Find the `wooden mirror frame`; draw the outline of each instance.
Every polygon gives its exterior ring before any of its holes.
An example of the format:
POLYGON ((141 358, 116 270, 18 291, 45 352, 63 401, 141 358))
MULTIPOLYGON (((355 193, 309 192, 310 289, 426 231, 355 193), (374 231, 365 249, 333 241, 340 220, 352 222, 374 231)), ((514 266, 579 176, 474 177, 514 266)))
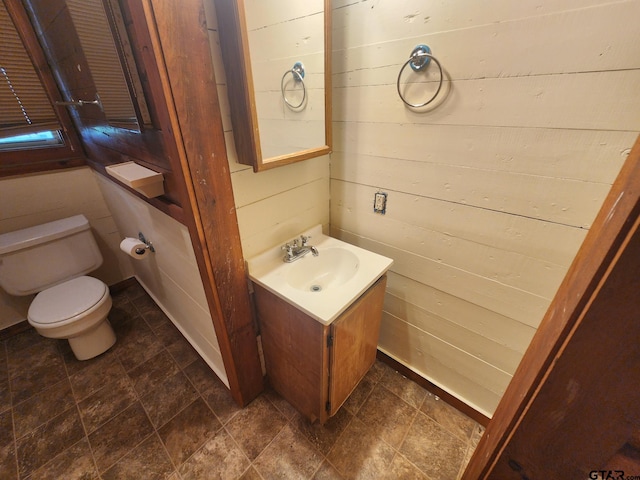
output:
POLYGON ((257 115, 245 12, 244 0, 214 0, 218 22, 218 30, 222 55, 225 69, 235 144, 239 163, 250 165, 257 172, 327 154, 331 152, 332 141, 331 76, 331 0, 324 0, 324 49, 325 145, 266 159, 262 157, 257 115))

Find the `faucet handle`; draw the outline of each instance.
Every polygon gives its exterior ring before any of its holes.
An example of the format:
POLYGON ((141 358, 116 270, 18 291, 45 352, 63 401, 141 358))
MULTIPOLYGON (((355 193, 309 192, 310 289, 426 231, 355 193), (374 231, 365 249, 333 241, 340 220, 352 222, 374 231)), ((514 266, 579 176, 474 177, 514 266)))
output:
POLYGON ((281 251, 282 250, 286 251, 287 254, 291 256, 293 253, 293 247, 291 244, 287 243, 281 247, 281 251))
POLYGON ((312 238, 311 235, 305 236, 306 235, 302 235, 300 236, 301 242, 301 246, 307 246, 307 243, 308 239, 312 238))

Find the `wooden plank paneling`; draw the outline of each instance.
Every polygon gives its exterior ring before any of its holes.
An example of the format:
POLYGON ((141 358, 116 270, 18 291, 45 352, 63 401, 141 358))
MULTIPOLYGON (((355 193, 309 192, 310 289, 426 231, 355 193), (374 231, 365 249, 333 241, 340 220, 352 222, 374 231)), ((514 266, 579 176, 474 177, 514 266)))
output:
MULTIPOLYGON (((380 344, 384 351, 437 385, 490 416, 603 201, 640 128, 640 52, 634 20, 640 12, 639 2, 574 1, 512 2, 493 0, 481 5, 472 2, 426 3, 416 0, 380 2, 334 1, 334 150, 331 167, 331 230, 335 236, 394 258, 380 344), (411 112, 398 98, 395 85, 398 73, 412 48, 419 43, 429 44, 450 78, 448 97, 434 109, 411 112), (372 213, 373 194, 380 190, 389 193, 385 216, 372 213)), ((420 83, 410 86, 410 100, 427 95, 434 86, 420 83)))
MULTIPOLYGON (((528 346, 535 332, 535 328, 516 321, 511 318, 497 314, 491 310, 467 301, 455 295, 451 295, 419 282, 389 271, 388 276, 387 293, 405 302, 408 308, 418 308, 435 317, 440 318, 461 328, 475 333, 499 345, 522 354, 528 346)), ((400 318, 404 318, 391 312, 400 318)))
MULTIPOLYGON (((514 126, 634 131, 638 129, 640 102, 637 92, 640 88, 640 70, 621 71, 500 78, 488 78, 455 82, 455 87, 440 107, 426 115, 407 111, 397 96, 395 85, 397 73, 390 74, 387 81, 377 83, 373 86, 334 88, 334 117, 344 121, 382 121, 392 123, 435 123, 456 125, 514 126), (598 92, 598 102, 591 102, 584 100, 592 97, 594 92, 598 92), (629 108, 618 110, 613 106, 625 103, 629 108)), ((411 96, 408 100, 418 101, 411 96)))
POLYGON ((236 207, 241 208, 267 198, 315 181, 328 178, 329 174, 329 166, 326 158, 320 157, 292 165, 284 169, 273 169, 263 172, 258 175, 254 174, 250 167, 237 172, 232 177, 236 207))
POLYGON ((392 159, 396 158, 427 163, 542 176, 611 184, 630 150, 619 145, 633 145, 636 133, 632 132, 539 128, 466 126, 433 124, 358 122, 357 127, 351 123, 334 122, 335 150, 345 156, 358 154, 392 159))
MULTIPOLYGON (((399 210, 389 209, 384 217, 377 218, 373 212, 363 213, 373 195, 361 195, 356 199, 350 198, 350 193, 358 189, 353 187, 346 192, 333 188, 333 205, 332 212, 334 221, 339 221, 344 230, 355 231, 366 237, 375 237, 382 243, 395 245, 402 250, 451 266, 498 281, 507 285, 551 299, 567 270, 566 266, 555 264, 529 252, 522 253, 505 250, 473 239, 465 239, 425 226, 416 225, 411 220, 411 215, 405 215, 409 208, 399 210), (526 269, 530 274, 526 276, 516 274, 518 269, 526 269), (335 205, 338 201, 343 204, 335 205)), ((391 195, 408 197, 403 193, 386 191, 391 195)), ((411 204, 410 200, 404 203, 411 204)), ((535 246, 528 247, 533 250, 535 246)))
POLYGON ((505 285, 494 280, 434 261, 402 250, 396 247, 380 243, 372 239, 358 236, 349 232, 338 230, 332 226, 332 234, 340 239, 394 259, 391 269, 394 272, 456 296, 533 327, 537 326, 549 302, 548 299, 505 285))
POLYGON ((473 408, 490 417, 512 376, 495 369, 447 343, 425 333, 406 323, 383 314, 380 336, 378 347, 381 351, 409 367, 434 384, 462 399, 473 408), (489 379, 493 385, 493 389, 488 387, 489 379))
MULTIPOLYGON (((379 29, 365 28, 362 36, 353 42, 339 44, 345 48, 334 53, 335 79, 337 85, 371 85, 383 78, 393 78, 416 44, 428 43, 453 80, 522 76, 547 74, 618 70, 640 67, 640 47, 632 34, 635 28, 633 18, 640 16, 640 3, 633 1, 626 1, 558 13, 554 15, 538 15, 498 22, 471 24, 459 29, 432 30, 430 24, 424 25, 419 37, 408 35, 405 29, 420 26, 420 21, 404 22, 405 32, 395 36, 391 31, 393 22, 400 28, 400 15, 396 13, 379 19, 385 26, 379 29), (517 45, 505 40, 517 35, 517 45)), ((353 23, 348 26, 349 33, 359 29, 360 25, 353 23)), ((429 14, 439 7, 429 5, 429 14)), ((382 8, 391 6, 383 2, 382 8)), ((435 12, 430 18, 437 18, 435 12)))
MULTIPOLYGON (((265 197, 238 210, 237 213, 244 254, 248 259, 270 247, 281 244, 308 228, 318 224, 329 225, 329 181, 328 176, 314 181, 308 184, 302 184, 293 188, 274 195, 265 197)), ((276 170, 282 175, 283 167, 276 170)))
POLYGON ((382 1, 372 5, 365 1, 341 0, 334 0, 334 33, 336 45, 357 45, 379 43, 397 38, 409 38, 435 32, 465 29, 495 23, 503 23, 521 19, 557 14, 602 4, 603 0, 562 0, 542 2, 525 1, 514 3, 508 0, 491 0, 480 3, 472 2, 439 3, 435 2, 426 3, 422 0, 406 0, 402 2, 382 1))
MULTIPOLYGON (((467 379, 471 387, 475 389, 477 385, 482 385, 487 391, 493 392, 499 399, 504 392, 512 376, 484 362, 480 361, 475 357, 438 338, 384 312, 382 317, 380 345, 387 351, 392 344, 396 352, 399 346, 409 347, 406 355, 414 355, 423 359, 419 362, 424 364, 430 369, 431 362, 436 362, 446 366, 459 375, 467 379)), ((445 375, 440 381, 448 381, 445 375)), ((484 404, 485 409, 489 406, 484 404)))
POLYGON ((104 177, 96 175, 100 192, 104 195, 107 204, 114 213, 114 219, 118 228, 120 240, 123 236, 137 237, 137 231, 142 231, 149 240, 153 242, 157 252, 153 257, 143 261, 132 262, 120 252, 118 243, 114 246, 118 256, 126 261, 146 290, 168 315, 182 333, 225 384, 229 384, 207 300, 194 251, 187 228, 168 215, 164 215, 143 201, 104 177))
POLYGON ((522 357, 522 352, 518 352, 493 341, 488 338, 482 333, 477 333, 447 320, 391 294, 387 294, 384 303, 385 312, 397 318, 402 318, 415 327, 450 344, 454 344, 459 348, 479 359, 484 361, 512 375, 522 357))
MULTIPOLYGON (((571 262, 567 259, 577 250, 585 235, 585 230, 524 217, 446 201, 441 199, 415 195, 402 192, 391 192, 387 215, 430 232, 441 233, 447 236, 493 247, 508 252, 512 252, 566 266, 571 262), (548 242, 551 237, 555 242, 548 242)), ((373 196, 380 187, 341 182, 334 178, 331 183, 332 207, 332 219, 341 226, 343 222, 353 223, 359 226, 364 223, 370 223, 374 226, 385 218, 373 214, 371 207, 373 196)))

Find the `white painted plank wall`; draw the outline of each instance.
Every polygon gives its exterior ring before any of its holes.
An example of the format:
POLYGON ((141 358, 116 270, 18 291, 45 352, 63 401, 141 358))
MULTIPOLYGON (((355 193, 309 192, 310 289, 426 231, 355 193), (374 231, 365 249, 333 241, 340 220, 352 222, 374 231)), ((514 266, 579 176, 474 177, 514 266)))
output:
MULTIPOLYGON (((640 1, 556 0, 427 2, 423 0, 335 0, 333 13, 334 149, 331 166, 331 234, 395 259, 390 272, 379 348, 481 412, 491 416, 640 129, 640 47, 635 19, 640 17, 640 1), (406 108, 396 94, 396 77, 414 46, 426 42, 446 70, 448 95, 435 109, 418 112, 406 108), (373 194, 380 189, 389 193, 386 216, 372 213, 373 194)), ((410 102, 421 102, 433 92, 434 85, 422 82, 405 69, 403 80, 420 82, 406 87, 410 102)))
POLYGON ((117 249, 118 256, 129 262, 137 279, 149 294, 221 380, 228 386, 228 380, 203 286, 188 229, 176 220, 150 205, 103 176, 94 173, 98 185, 111 211, 122 237, 137 237, 139 231, 153 244, 156 252, 142 260, 134 260, 117 249))
MULTIPOLYGON (((250 258, 273 246, 283 243, 300 232, 321 223, 325 232, 329 231, 329 155, 257 173, 248 166, 238 163, 234 143, 226 85, 226 78, 219 45, 217 22, 213 0, 206 0, 205 5, 207 24, 209 31, 211 48, 219 94, 228 156, 243 251, 245 258, 250 258)), ((306 9, 304 1, 299 6, 306 9)), ((306 10, 299 15, 309 14, 306 10)), ((278 21, 268 18, 267 22, 278 21)), ((278 82, 282 74, 278 73, 278 82)))

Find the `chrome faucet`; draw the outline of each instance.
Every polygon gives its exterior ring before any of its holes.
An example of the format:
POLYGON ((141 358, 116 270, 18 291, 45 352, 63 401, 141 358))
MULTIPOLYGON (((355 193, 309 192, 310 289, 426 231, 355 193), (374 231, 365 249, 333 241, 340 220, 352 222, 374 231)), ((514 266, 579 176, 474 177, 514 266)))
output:
POLYGON ((283 262, 290 263, 301 258, 310 252, 315 256, 320 255, 316 247, 308 245, 308 240, 312 236, 308 236, 300 235, 300 244, 298 243, 298 239, 293 240, 293 244, 287 243, 281 247, 286 253, 283 258, 283 262))

